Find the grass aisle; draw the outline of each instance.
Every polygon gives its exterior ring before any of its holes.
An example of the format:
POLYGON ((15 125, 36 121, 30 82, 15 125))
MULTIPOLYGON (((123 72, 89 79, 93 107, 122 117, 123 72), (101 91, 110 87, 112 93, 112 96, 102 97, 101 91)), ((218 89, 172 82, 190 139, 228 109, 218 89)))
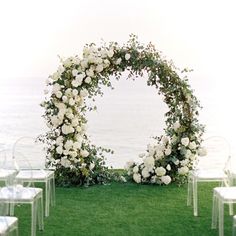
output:
MULTIPOLYGON (((36 235, 53 236, 136 236, 167 236, 171 235, 188 236, 192 235, 199 236, 218 235, 218 231, 211 228, 212 189, 216 184, 200 184, 199 188, 200 202, 200 217, 193 216, 191 207, 186 207, 186 195, 187 191, 186 186, 182 187, 177 187, 174 185, 160 187, 158 186, 138 185, 130 183, 125 184, 113 183, 111 185, 103 186, 95 186, 87 188, 57 188, 56 193, 57 207, 51 208, 50 216, 45 219, 45 232, 38 231, 36 235)), ((20 236, 26 236, 30 235, 30 209, 26 206, 20 206, 16 208, 16 214, 19 218, 20 236)), ((225 209, 225 235, 231 235, 232 229, 232 220, 225 209)))

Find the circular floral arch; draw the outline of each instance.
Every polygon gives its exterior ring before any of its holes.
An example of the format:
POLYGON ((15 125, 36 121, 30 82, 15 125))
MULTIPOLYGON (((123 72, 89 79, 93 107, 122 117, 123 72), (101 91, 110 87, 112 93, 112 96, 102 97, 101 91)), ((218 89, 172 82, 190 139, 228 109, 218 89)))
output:
POLYGON ((111 175, 104 162, 104 152, 112 151, 92 145, 86 133, 86 112, 95 108, 87 105, 86 97, 94 99, 97 94, 102 95, 102 86, 112 87, 110 79, 111 75, 119 79, 123 71, 128 70, 128 78, 142 76, 145 70, 148 74, 147 85, 156 87, 157 93, 162 94, 169 109, 165 115, 166 119, 164 133, 161 137, 154 137, 152 143, 148 144, 146 152, 141 155, 141 163, 128 163, 127 168, 129 176, 137 183, 169 184, 171 182, 183 183, 188 173, 192 168, 197 155, 200 151, 201 138, 203 131, 203 126, 199 124, 197 117, 200 106, 189 85, 186 75, 187 69, 180 71, 170 62, 164 59, 151 43, 146 46, 140 44, 136 36, 131 35, 129 41, 121 47, 116 41, 98 47, 94 44, 85 45, 82 57, 76 56, 62 59, 57 71, 48 78, 47 83, 49 89, 45 100, 42 105, 45 109, 44 117, 50 130, 44 135, 44 140, 47 144, 47 163, 55 168, 57 185, 86 185, 105 182, 111 175))

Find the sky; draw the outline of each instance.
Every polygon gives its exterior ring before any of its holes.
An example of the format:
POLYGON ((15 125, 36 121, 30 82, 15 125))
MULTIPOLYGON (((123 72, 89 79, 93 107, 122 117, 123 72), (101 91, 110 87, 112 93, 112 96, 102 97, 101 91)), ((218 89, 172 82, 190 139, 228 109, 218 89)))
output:
POLYGON ((172 59, 177 67, 182 68, 187 67, 194 70, 189 76, 190 83, 204 108, 202 118, 211 127, 208 114, 214 114, 215 123, 219 123, 220 129, 213 128, 212 132, 227 133, 234 137, 234 131, 224 123, 234 123, 235 79, 235 72, 236 38, 235 25, 236 19, 235 8, 236 4, 234 0, 197 0, 121 0, 117 1, 113 0, 43 0, 39 1, 33 0, 9 0, 0 2, 0 83, 19 83, 36 81, 41 83, 57 68, 59 61, 58 56, 67 57, 76 54, 80 55, 84 45, 93 42, 97 44, 103 39, 107 42, 114 41, 124 43, 129 39, 129 34, 133 33, 137 35, 142 43, 152 42, 168 59, 172 59))

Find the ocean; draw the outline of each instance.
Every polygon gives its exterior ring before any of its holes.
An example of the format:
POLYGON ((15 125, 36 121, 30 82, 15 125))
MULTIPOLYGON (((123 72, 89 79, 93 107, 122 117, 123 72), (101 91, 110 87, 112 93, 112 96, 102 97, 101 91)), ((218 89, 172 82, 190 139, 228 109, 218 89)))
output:
MULTIPOLYGON (((167 110, 167 106, 163 101, 163 95, 158 95, 156 89, 146 85, 146 78, 142 77, 135 80, 127 80, 123 78, 119 81, 113 80, 114 91, 109 88, 103 88, 104 96, 96 98, 97 111, 92 111, 87 114, 88 122, 88 133, 93 144, 114 150, 114 155, 108 155, 106 161, 107 165, 116 168, 123 168, 128 160, 140 161, 138 155, 146 150, 146 146, 150 141, 152 136, 158 136, 162 134, 165 127, 165 119, 164 114, 167 110)), ((11 147, 18 138, 24 136, 37 136, 46 132, 47 128, 42 117, 43 111, 39 104, 43 101, 44 97, 43 89, 45 89, 44 78, 20 79, 9 80, 1 83, 0 90, 0 148, 11 147)), ((222 134, 226 136, 224 124, 220 126, 217 118, 214 114, 218 104, 214 104, 210 99, 205 100, 206 110, 201 119, 208 124, 207 136, 215 134, 222 134)), ((228 137, 233 139, 233 135, 228 132, 228 137)))

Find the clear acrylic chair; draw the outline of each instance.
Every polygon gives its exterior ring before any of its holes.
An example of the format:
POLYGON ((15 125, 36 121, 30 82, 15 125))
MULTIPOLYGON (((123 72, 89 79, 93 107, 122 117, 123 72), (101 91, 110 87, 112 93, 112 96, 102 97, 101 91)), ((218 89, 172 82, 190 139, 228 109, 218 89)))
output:
POLYGON ((14 168, 13 162, 12 159, 12 150, 10 149, 5 149, 0 151, 0 181, 2 181, 4 182, 6 186, 10 184, 15 177, 17 172, 16 171, 14 168))
POLYGON ((0 202, 1 204, 10 205, 9 214, 12 216, 14 213, 14 208, 15 204, 30 204, 31 206, 31 236, 35 236, 36 234, 36 223, 38 219, 39 230, 43 230, 44 228, 43 215, 43 198, 42 189, 38 188, 34 188, 19 186, 6 186, 8 187, 4 187, 0 188, 0 202))
POLYGON ((15 143, 13 147, 13 157, 16 163, 16 168, 18 168, 19 172, 16 177, 17 181, 22 184, 31 182, 32 183, 41 182, 45 184, 45 216, 49 216, 49 209, 50 205, 55 206, 55 184, 54 171, 46 169, 45 161, 46 155, 43 146, 32 137, 20 137, 15 143), (24 160, 25 159, 30 163, 30 168, 26 167, 24 160), (21 160, 21 155, 18 156, 19 153, 25 155, 23 160, 21 160))
POLYGON ((233 231, 232 229, 233 233, 233 234, 231 235, 236 236, 236 215, 234 215, 233 218, 233 231))
POLYGON ((19 235, 18 230, 18 219, 15 217, 4 216, 0 216, 0 235, 3 236, 8 236, 12 235, 13 236, 13 235, 17 236, 19 235))
POLYGON ((228 163, 230 156, 230 146, 226 139, 223 138, 223 137, 217 136, 206 138, 202 145, 207 149, 207 155, 202 157, 198 157, 197 161, 196 166, 189 174, 188 179, 188 190, 187 205, 189 206, 193 204, 193 212, 194 216, 198 216, 198 182, 219 182, 219 184, 223 184, 227 177, 225 172, 225 168, 228 163))

